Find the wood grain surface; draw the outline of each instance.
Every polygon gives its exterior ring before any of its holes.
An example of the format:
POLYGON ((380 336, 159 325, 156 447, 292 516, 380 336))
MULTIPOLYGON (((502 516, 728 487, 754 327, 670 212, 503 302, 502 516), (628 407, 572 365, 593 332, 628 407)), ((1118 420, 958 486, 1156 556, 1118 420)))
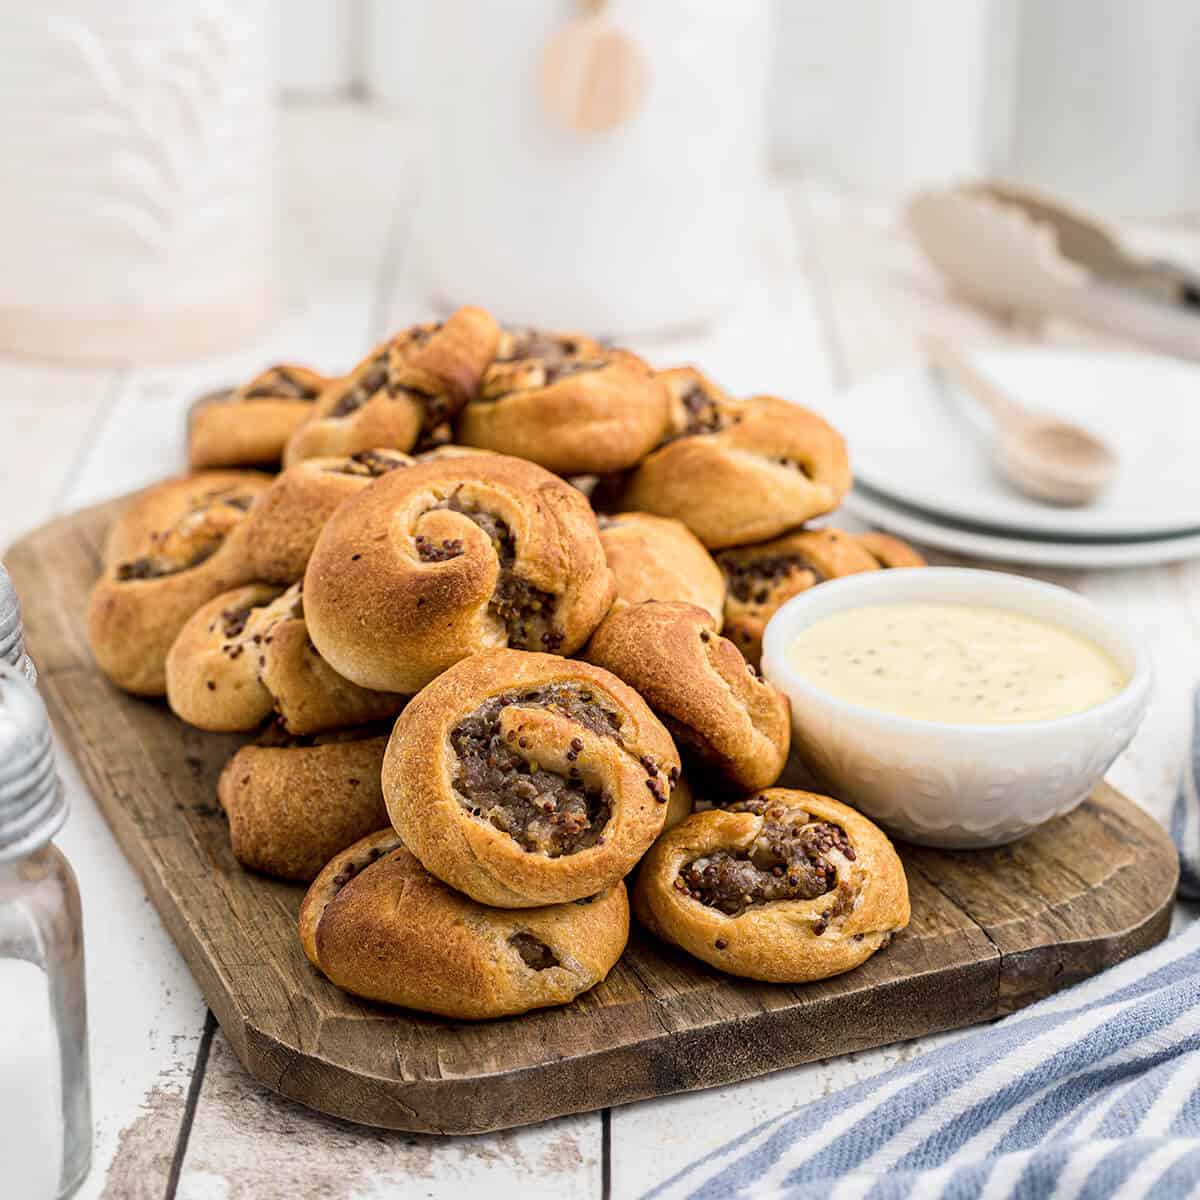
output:
POLYGON ((82 617, 106 530, 121 501, 54 521, 15 545, 6 560, 25 605, 28 637, 54 721, 242 1063, 253 1076, 282 1094, 319 1110, 369 1125, 439 1134, 504 1128, 654 1096, 720 1085, 777 1069, 991 1019, 1103 969, 1165 937, 1177 875, 1177 857, 1164 831, 1150 816, 1104 785, 1075 812, 1013 846, 990 852, 956 853, 901 847, 913 900, 913 922, 886 950, 849 975, 800 987, 734 981, 638 934, 606 982, 566 1008, 478 1024, 448 1022, 362 1002, 341 993, 308 966, 294 931, 302 889, 245 873, 233 859, 215 795, 216 777, 241 739, 202 733, 180 724, 164 706, 119 694, 93 668, 82 617))

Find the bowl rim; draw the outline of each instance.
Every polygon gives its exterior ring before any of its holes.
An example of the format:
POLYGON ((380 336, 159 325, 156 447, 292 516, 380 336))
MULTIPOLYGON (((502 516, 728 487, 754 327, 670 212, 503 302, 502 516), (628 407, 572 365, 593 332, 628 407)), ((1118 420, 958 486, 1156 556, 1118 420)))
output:
MULTIPOLYGON (((1034 735, 1061 733, 1066 735, 1146 702, 1153 683, 1153 671, 1148 653, 1120 622, 1114 619, 1093 601, 1072 589, 1008 572, 951 566, 890 569, 857 573, 821 583, 787 600, 771 617, 764 631, 762 661, 764 677, 785 693, 794 689, 817 701, 861 718, 915 734, 1007 738, 1014 741, 1034 735), (787 643, 810 623, 803 620, 804 609, 828 602, 830 595, 881 592, 880 598, 850 602, 832 611, 844 611, 873 603, 920 602, 916 597, 887 601, 888 588, 900 577, 924 580, 935 588, 939 579, 969 577, 980 583, 1001 581, 999 587, 1062 598, 1077 608, 1088 611, 1097 624, 1104 626, 1113 641, 1122 645, 1134 666, 1126 684, 1118 693, 1101 703, 1064 716, 1023 722, 995 723, 941 722, 891 713, 833 695, 807 680, 786 661, 787 643)), ((981 605, 1022 612, 999 596, 992 602, 980 599, 981 605)), ((1051 621, 1073 632, 1081 632, 1067 622, 1051 621)))

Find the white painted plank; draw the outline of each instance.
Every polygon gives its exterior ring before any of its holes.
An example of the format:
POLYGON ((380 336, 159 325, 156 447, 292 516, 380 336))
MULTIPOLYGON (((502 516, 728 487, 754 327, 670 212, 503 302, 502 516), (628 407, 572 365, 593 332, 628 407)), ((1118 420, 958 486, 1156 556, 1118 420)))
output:
POLYGON ((118 375, 115 371, 60 367, 48 364, 7 360, 0 362, 0 550, 53 514, 58 498, 78 466, 91 435, 110 405, 118 375))
POLYGON ((199 394, 250 376, 273 360, 294 359, 333 373, 347 369, 368 348, 372 296, 367 286, 333 282, 314 291, 310 302, 287 315, 265 340, 228 354, 169 367, 142 368, 127 374, 103 426, 94 434, 94 448, 64 494, 63 505, 69 511, 120 495, 186 468, 185 434, 187 410, 199 394))
POLYGON ((454 1200, 475 1195, 521 1196, 529 1200, 569 1200, 596 1197, 600 1191, 600 1127, 596 1117, 566 1118, 539 1126, 474 1137, 445 1138, 370 1130, 319 1115, 278 1097, 245 1076, 222 1033, 214 1040, 177 1191, 180 1200, 342 1200, 376 1197, 422 1196, 437 1200, 454 1200))

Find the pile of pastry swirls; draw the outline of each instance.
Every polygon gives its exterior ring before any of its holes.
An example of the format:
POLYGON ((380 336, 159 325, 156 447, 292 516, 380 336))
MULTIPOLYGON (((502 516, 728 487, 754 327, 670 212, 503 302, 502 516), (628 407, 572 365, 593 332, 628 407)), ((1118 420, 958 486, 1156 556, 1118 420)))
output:
POLYGON ((179 718, 204 730, 257 734, 228 762, 217 788, 236 857, 247 869, 310 884, 298 926, 307 957, 336 985, 364 997, 458 1018, 491 1017, 569 1001, 602 980, 626 948, 631 878, 635 916, 653 933, 728 974, 790 983, 822 978, 858 966, 909 920, 905 872, 885 835, 854 810, 829 797, 775 787, 790 752, 788 701, 757 672, 764 623, 790 595, 849 572, 922 564, 911 548, 885 537, 805 526, 836 508, 851 481, 843 439, 817 414, 775 397, 732 398, 692 367, 655 372, 636 356, 581 335, 501 329, 485 311, 470 308, 397 334, 341 379, 283 364, 195 406, 188 441, 193 472, 142 492, 115 522, 88 609, 89 637, 98 665, 123 690, 166 699, 179 718))

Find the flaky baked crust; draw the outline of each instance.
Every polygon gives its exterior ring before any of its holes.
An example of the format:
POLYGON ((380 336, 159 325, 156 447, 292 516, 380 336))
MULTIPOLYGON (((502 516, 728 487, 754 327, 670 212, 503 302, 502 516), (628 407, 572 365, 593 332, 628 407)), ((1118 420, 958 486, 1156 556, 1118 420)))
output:
POLYGON ((902 540, 886 534, 872 531, 852 535, 859 546, 874 558, 877 565, 883 569, 918 567, 927 565, 925 558, 910 545, 902 540))
POLYGON ((723 550, 715 557, 727 584, 724 612, 725 634, 738 646, 749 661, 757 665, 761 659, 762 639, 767 622, 785 601, 824 581, 878 568, 879 562, 860 545, 859 536, 831 528, 794 532, 765 542, 723 550))
POLYGON ((300 940, 311 963, 338 987, 364 997, 456 1019, 487 1019, 567 1003, 603 980, 622 953, 628 938, 629 912, 625 886, 619 881, 588 901, 512 911, 488 908, 450 889, 427 872, 392 831, 373 835, 333 859, 311 886, 299 913, 300 940))
POLYGON ((188 439, 189 464, 194 469, 222 467, 268 467, 278 463, 289 438, 310 416, 313 404, 331 380, 305 367, 289 364, 278 364, 267 369, 243 385, 214 392, 202 397, 193 408, 189 422, 188 439))
POLYGON ((779 778, 787 759, 791 734, 788 699, 750 667, 732 642, 717 634, 710 614, 692 605, 651 601, 612 612, 596 631, 587 650, 587 660, 613 673, 644 697, 683 750, 689 751, 717 774, 727 790, 748 791, 770 786, 779 778))
POLYGON ((449 424, 475 390, 486 367, 494 358, 500 334, 496 321, 481 308, 461 308, 443 322, 411 326, 374 349, 349 375, 328 385, 316 402, 309 420, 292 435, 285 448, 284 462, 289 465, 306 458, 344 455, 383 446, 404 451, 420 449, 451 440, 449 424))
POLYGON ((443 457, 383 477, 340 507, 322 530, 305 575, 305 601, 309 630, 321 655, 341 674, 365 687, 409 693, 417 691, 447 667, 470 654, 507 645, 570 655, 584 643, 613 601, 613 586, 594 516, 581 492, 532 463, 500 455, 481 454, 464 457, 443 457))
MULTIPOLYGON (((800 983, 840 974, 861 964, 909 922, 910 911, 905 871, 889 840, 876 826, 849 807, 824 795, 774 788, 748 802, 762 812, 716 809, 692 815, 658 841, 639 870, 633 900, 636 917, 649 931, 724 972, 765 981, 800 983), (698 897, 689 880, 680 875, 694 863, 697 874, 719 854, 754 860, 766 870, 775 858, 765 827, 771 820, 797 823, 829 823, 844 832, 844 840, 825 837, 819 824, 812 831, 817 860, 805 859, 800 866, 831 869, 834 882, 828 891, 809 899, 789 898, 753 903, 732 915, 698 897)), ((789 862, 777 859, 785 873, 789 862)))
POLYGON ((637 604, 647 600, 676 601, 697 605, 711 614, 718 630, 723 619, 725 595, 725 579, 708 551, 682 522, 645 513, 625 512, 599 518, 600 538, 615 579, 618 604, 637 604))
POLYGON ((677 436, 649 455, 632 473, 621 499, 621 506, 682 520, 708 548, 716 549, 772 538, 836 507, 850 487, 851 477, 844 441, 832 427, 814 412, 774 397, 759 396, 713 409, 715 425, 677 436))
POLYGON ((98 665, 115 684, 138 695, 162 695, 166 686, 165 663, 169 649, 191 614, 213 597, 247 581, 246 518, 257 499, 269 486, 271 477, 252 472, 214 471, 164 481, 138 495, 115 523, 108 537, 104 569, 90 594, 87 617, 88 641, 98 665))
POLYGON ((339 505, 388 472, 413 465, 416 460, 401 452, 387 449, 369 449, 347 456, 303 460, 283 470, 256 504, 249 518, 250 532, 246 540, 250 576, 256 580, 287 585, 301 579, 321 529, 339 505))
POLYGON ((662 830, 671 786, 678 780, 679 759, 670 737, 639 695, 612 675, 591 665, 550 655, 501 650, 464 659, 419 693, 397 721, 383 766, 383 790, 394 827, 429 871, 480 902, 503 907, 522 907, 573 900, 592 895, 624 877, 662 830))
POLYGON ((274 714, 289 734, 310 734, 394 717, 404 705, 405 696, 363 689, 340 676, 322 659, 308 637, 300 584, 283 591, 270 585, 254 584, 222 594, 200 608, 185 624, 166 659, 167 700, 174 713, 187 723, 211 731, 233 732, 253 730, 274 714))
POLYGON ((657 376, 667 389, 669 399, 670 437, 674 438, 718 432, 730 422, 737 410, 738 402, 728 393, 696 368, 684 366, 658 372, 657 376))
POLYGON ((333 856, 373 832, 389 827, 380 784, 380 770, 388 735, 370 727, 314 738, 290 739, 273 736, 242 748, 229 760, 218 781, 218 799, 228 818, 233 853, 242 866, 280 879, 310 882, 333 856))
POLYGON ((668 426, 668 399, 665 388, 640 358, 626 351, 605 349, 581 335, 523 331, 503 335, 496 361, 486 370, 479 388, 458 419, 458 437, 464 443, 524 458, 562 475, 603 474, 630 468, 660 441, 668 426))

